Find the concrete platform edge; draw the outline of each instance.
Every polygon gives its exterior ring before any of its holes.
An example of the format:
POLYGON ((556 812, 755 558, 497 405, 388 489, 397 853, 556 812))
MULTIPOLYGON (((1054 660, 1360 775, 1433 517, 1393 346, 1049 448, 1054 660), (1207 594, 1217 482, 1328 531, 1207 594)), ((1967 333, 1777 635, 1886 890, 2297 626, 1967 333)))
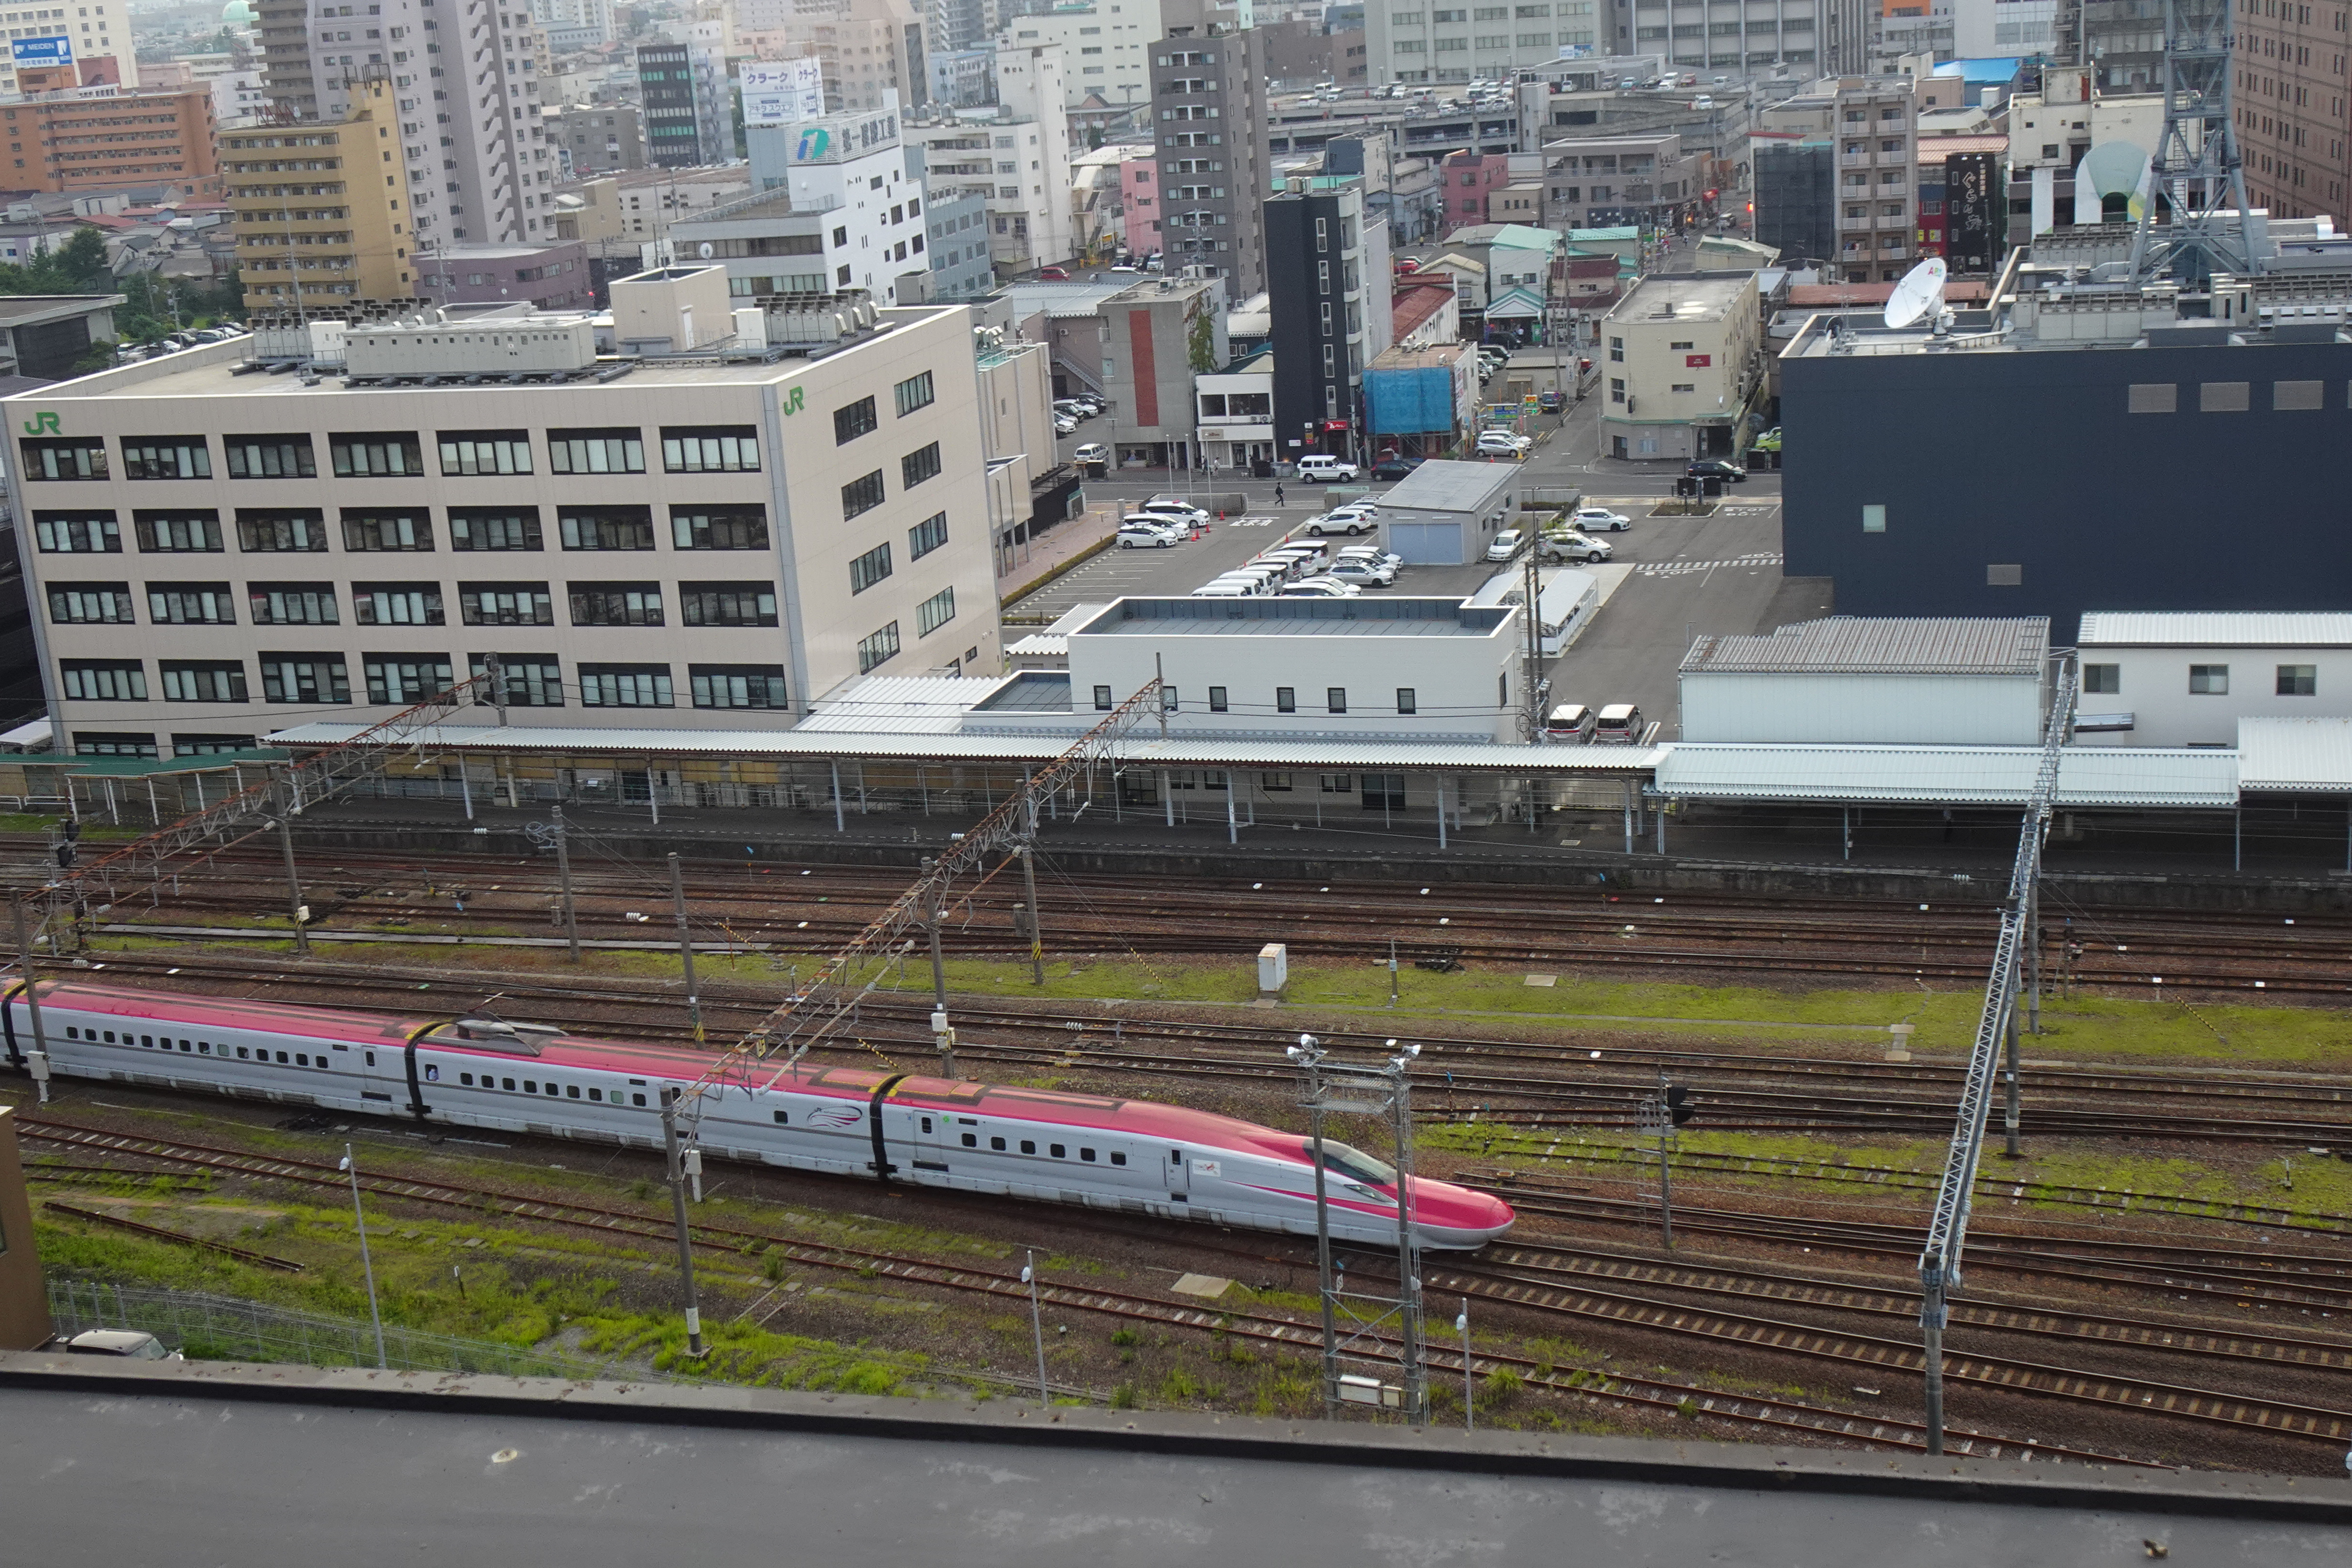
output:
POLYGON ((2299 1478, 2077 1467, 2032 1471, 2023 1465, 1976 1459, 1503 1432, 1424 1431, 1225 1416, 987 1405, 761 1390, 226 1363, 93 1364, 90 1359, 32 1352, 0 1354, 0 1391, 62 1391, 116 1398, 226 1399, 487 1417, 553 1418, 903 1440, 944 1441, 1516 1477, 1909 1498, 1926 1500, 2352 1525, 2352 1484, 2299 1478))

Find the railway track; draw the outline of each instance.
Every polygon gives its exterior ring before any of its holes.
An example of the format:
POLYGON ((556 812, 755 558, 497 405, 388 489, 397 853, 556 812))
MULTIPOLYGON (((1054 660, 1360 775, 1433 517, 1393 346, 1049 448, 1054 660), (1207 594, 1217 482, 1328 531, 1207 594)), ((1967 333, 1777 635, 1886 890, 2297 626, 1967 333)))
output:
MULTIPOLYGON (((1299 956, 1363 957, 1398 939, 1411 955, 1448 948, 1473 962, 1969 980, 1979 976, 1990 956, 1996 915, 1986 904, 1961 900, 1926 907, 1874 900, 1825 905, 1698 893, 1648 900, 1602 891, 1450 886, 1423 889, 1327 884, 1063 875, 1048 888, 1046 929, 1062 950, 1205 954, 1284 939, 1299 956), (1239 926, 1246 940, 1220 934, 1239 926)), ((2337 917, 2201 914, 2181 917, 2137 910, 2088 911, 2071 931, 2060 916, 2042 922, 2053 973, 2067 967, 2067 936, 2082 942, 2070 971, 2080 984, 2126 988, 2180 987, 2337 996, 2352 992, 2352 924, 2337 917)), ((321 920, 412 925, 446 921, 455 911, 439 899, 450 886, 467 887, 476 929, 522 922, 541 928, 556 889, 543 862, 462 858, 436 859, 344 850, 315 858, 333 864, 304 872, 310 897, 321 920)), ((709 940, 824 951, 839 944, 904 889, 904 872, 827 867, 730 875, 702 869, 689 879, 689 897, 709 940)), ((242 853, 215 857, 208 871, 184 875, 167 903, 173 910, 279 914, 284 885, 274 865, 242 853)), ((586 871, 573 879, 582 924, 597 938, 644 941, 648 934, 625 914, 660 907, 667 892, 653 873, 586 871)), ((1001 954, 1026 949, 1013 929, 1011 887, 982 886, 952 904, 942 941, 952 952, 1001 954)))
MULTIPOLYGON (((1466 1361, 1460 1351, 1433 1342, 1425 1354, 1433 1371, 1480 1376, 1509 1370, 1526 1384, 1605 1405, 1644 1408, 1780 1434, 1794 1433, 1874 1447, 1925 1452, 1926 1430, 1918 1424, 1865 1415, 1799 1401, 1751 1395, 1634 1375, 1559 1372, 1552 1363, 1473 1349, 1466 1361)), ((689 1233, 696 1247, 740 1255, 778 1253, 793 1263, 1002 1300, 1027 1300, 1028 1288, 1016 1274, 694 1221, 689 1233)), ((632 1211, 395 1175, 362 1173, 362 1188, 383 1197, 559 1225, 666 1245, 675 1238, 671 1224, 649 1211, 632 1211)), ((1276 1313, 1205 1308, 1087 1287, 1040 1281, 1038 1297, 1047 1306, 1248 1340, 1306 1353, 1320 1353, 1320 1325, 1276 1313)), ((180 1163, 209 1171, 340 1189, 352 1178, 325 1163, 119 1133, 37 1115, 19 1116, 22 1137, 63 1147, 180 1163)), ((2168 1468, 2111 1453, 1955 1429, 1947 1431, 1946 1451, 1985 1458, 2168 1468)))

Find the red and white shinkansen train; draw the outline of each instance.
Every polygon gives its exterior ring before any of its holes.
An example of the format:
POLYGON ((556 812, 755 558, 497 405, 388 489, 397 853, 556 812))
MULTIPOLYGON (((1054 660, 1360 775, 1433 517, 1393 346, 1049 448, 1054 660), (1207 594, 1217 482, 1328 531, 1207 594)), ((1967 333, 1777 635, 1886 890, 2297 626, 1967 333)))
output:
MULTIPOLYGON (((1307 1142, 1298 1134, 1164 1104, 803 1062, 786 1068, 759 1066, 696 1101, 690 1122, 705 1154, 777 1166, 1305 1235, 1315 1233, 1314 1176, 1307 1142)), ((710 1058, 693 1050, 576 1037, 550 1027, 479 1019, 436 1020, 43 980, 38 996, 51 1073, 316 1106, 339 1112, 659 1148, 661 1092, 698 1083, 710 1058)), ((1384 1162, 1326 1140, 1327 1187, 1333 1237, 1374 1246, 1394 1246, 1398 1228, 1397 1172, 1384 1162)), ((1414 1177, 1408 1199, 1420 1246, 1473 1249, 1507 1229, 1516 1215, 1501 1199, 1461 1186, 1414 1177)), ((22 980, 8 981, 0 1016, 8 1060, 21 1066, 34 1041, 22 980)))

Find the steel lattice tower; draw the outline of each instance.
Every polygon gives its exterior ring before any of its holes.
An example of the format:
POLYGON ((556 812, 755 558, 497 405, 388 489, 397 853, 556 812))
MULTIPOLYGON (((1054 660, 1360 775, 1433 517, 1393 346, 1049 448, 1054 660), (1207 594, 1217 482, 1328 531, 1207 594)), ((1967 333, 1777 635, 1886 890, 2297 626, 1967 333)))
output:
POLYGON ((2217 271, 2244 277, 2255 271, 2242 161, 2234 137, 2231 80, 2234 38, 2231 26, 2232 0, 2167 0, 2164 74, 2165 122, 2151 168, 2149 196, 2139 219, 2132 258, 2135 282, 2167 275, 2184 284, 2200 286, 2217 271), (2154 233, 2158 196, 2170 206, 2169 232, 2158 239, 2154 233), (2225 214, 2238 214, 2234 226, 2225 214))

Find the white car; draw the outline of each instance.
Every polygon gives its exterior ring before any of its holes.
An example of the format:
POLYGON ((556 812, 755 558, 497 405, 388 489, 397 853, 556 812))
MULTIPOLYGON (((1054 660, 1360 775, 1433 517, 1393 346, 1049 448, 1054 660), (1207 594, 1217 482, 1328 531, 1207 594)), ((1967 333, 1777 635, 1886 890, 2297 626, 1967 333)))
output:
POLYGON ((1579 509, 1570 521, 1576 529, 1584 532, 1603 531, 1622 531, 1630 528, 1632 519, 1626 515, 1616 513, 1605 508, 1589 507, 1579 509))
POLYGON ((1581 563, 1607 562, 1612 558, 1613 552, 1610 544, 1570 531, 1562 534, 1545 536, 1538 548, 1538 554, 1547 560, 1563 560, 1581 563))
POLYGON ((1345 546, 1338 552, 1337 561, 1359 561, 1397 571, 1405 563, 1400 554, 1371 545, 1345 546))
POLYGON ((1330 533, 1343 533, 1349 536, 1356 536, 1370 531, 1377 525, 1373 519, 1358 510, 1343 508, 1312 518, 1305 526, 1304 532, 1318 538, 1330 533))
POLYGON ((1490 544, 1484 558, 1490 562, 1507 562, 1514 560, 1525 544, 1526 537, 1520 530, 1507 530, 1497 535, 1490 544))
POLYGON ((1181 535, 1176 531, 1141 519, 1130 519, 1122 523, 1115 537, 1120 549, 1171 547, 1180 542, 1181 535))
POLYGON ((1087 443, 1079 446, 1073 451, 1073 460, 1081 463, 1094 463, 1108 464, 1110 457, 1108 447, 1101 443, 1087 443))
POLYGON ((1076 399, 1058 399, 1052 405, 1055 414, 1082 420, 1093 416, 1095 410, 1087 404, 1076 399))
POLYGON ((1078 426, 1078 422, 1069 416, 1057 414, 1055 418, 1055 428, 1057 436, 1066 436, 1075 434, 1078 426))
POLYGON ((1318 596, 1339 597, 1355 596, 1362 591, 1357 584, 1327 575, 1307 578, 1286 585, 1278 591, 1278 596, 1318 596))
POLYGON ((1364 586, 1388 587, 1395 581, 1395 568, 1385 564, 1360 558, 1350 558, 1335 562, 1324 574, 1336 581, 1364 586))
POLYGON ((1315 454, 1301 458, 1297 463, 1297 478, 1309 482, 1353 482, 1360 479, 1360 470, 1358 466, 1327 454, 1315 454))
POLYGON ((1506 432, 1491 430, 1481 434, 1475 445, 1475 453, 1482 456, 1498 456, 1518 458, 1534 444, 1530 438, 1506 432))
POLYGON ((1138 504, 1134 510, 1135 514, 1164 518, 1184 526, 1204 526, 1212 521, 1210 512, 1181 500, 1169 498, 1157 498, 1138 504))

